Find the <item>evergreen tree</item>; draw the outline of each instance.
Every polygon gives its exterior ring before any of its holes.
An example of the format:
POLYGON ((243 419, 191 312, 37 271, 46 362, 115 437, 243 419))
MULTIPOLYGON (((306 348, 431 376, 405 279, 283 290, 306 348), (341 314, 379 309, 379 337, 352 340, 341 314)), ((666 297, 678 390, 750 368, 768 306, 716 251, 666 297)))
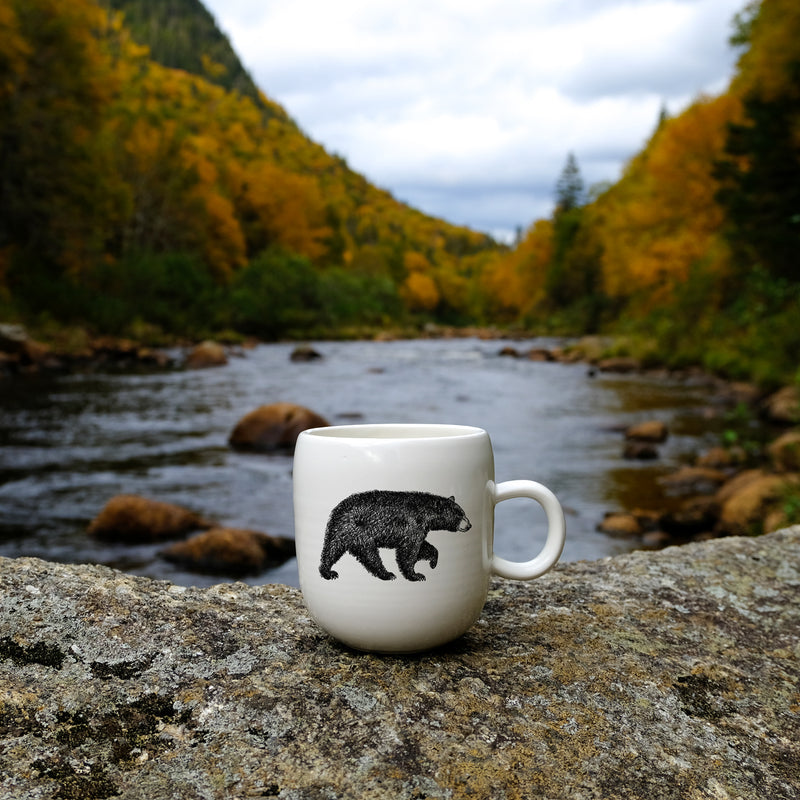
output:
POLYGON ((739 83, 743 88, 743 121, 729 125, 724 157, 716 163, 714 175, 721 183, 716 199, 726 211, 728 236, 738 257, 740 268, 746 269, 756 264, 777 279, 800 281, 797 253, 800 242, 800 149, 797 142, 800 122, 800 14, 793 0, 775 0, 769 4, 751 4, 737 19, 737 30, 731 40, 734 45, 750 45, 740 62, 739 83), (768 60, 759 55, 767 50, 773 55, 768 60))
POLYGON ((555 307, 565 307, 576 299, 574 282, 570 277, 568 264, 570 251, 581 227, 582 206, 585 202, 585 193, 583 180, 574 154, 570 152, 556 185, 556 206, 553 218, 553 256, 547 273, 546 290, 548 301, 555 307))
MULTIPOLYGON (((800 242, 800 158, 793 128, 800 116, 800 94, 765 101, 756 96, 747 97, 744 104, 746 118, 744 124, 730 124, 725 159, 718 163, 715 174, 722 186, 716 198, 725 209, 729 222, 728 235, 746 267, 755 260, 773 276, 796 281, 800 279, 800 268, 797 255, 800 242)), ((800 61, 796 69, 800 81, 800 61)))
POLYGON ((567 212, 575 208, 579 208, 585 204, 585 189, 583 180, 574 154, 570 152, 556 185, 556 215, 567 212))

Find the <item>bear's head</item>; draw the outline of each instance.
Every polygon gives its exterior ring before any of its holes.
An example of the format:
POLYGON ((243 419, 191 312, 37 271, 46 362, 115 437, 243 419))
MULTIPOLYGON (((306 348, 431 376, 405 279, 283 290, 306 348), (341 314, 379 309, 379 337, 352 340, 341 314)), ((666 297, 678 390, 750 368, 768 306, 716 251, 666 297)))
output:
POLYGON ((447 498, 441 498, 444 502, 440 522, 443 524, 437 529, 457 532, 465 532, 471 529, 471 524, 464 511, 456 501, 454 496, 447 498))

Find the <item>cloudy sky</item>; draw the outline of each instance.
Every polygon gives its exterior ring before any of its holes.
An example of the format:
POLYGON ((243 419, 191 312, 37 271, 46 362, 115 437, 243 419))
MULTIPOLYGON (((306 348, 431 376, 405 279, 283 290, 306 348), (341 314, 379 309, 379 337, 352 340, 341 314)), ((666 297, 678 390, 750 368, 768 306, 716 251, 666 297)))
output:
POLYGON ((728 44, 733 16, 745 6, 745 0, 335 0, 203 0, 260 88, 285 108, 306 134, 398 198, 433 215, 505 238, 552 212, 554 187, 569 152, 574 152, 586 184, 617 179, 626 160, 638 151, 654 129, 661 107, 676 114, 699 94, 725 91, 737 57, 728 44))

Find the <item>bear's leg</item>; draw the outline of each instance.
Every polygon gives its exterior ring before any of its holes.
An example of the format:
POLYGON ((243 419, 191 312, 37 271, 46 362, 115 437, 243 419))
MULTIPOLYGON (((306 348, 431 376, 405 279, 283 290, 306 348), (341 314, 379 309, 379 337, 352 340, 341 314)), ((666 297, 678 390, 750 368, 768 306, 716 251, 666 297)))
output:
POLYGON ((346 550, 346 546, 336 537, 328 533, 326 537, 323 548, 319 569, 320 575, 327 580, 333 580, 339 577, 338 573, 330 568, 339 560, 346 550))
POLYGON ((373 542, 361 542, 357 548, 351 544, 349 550, 362 565, 374 576, 382 580, 394 580, 396 577, 394 573, 388 571, 385 567, 380 556, 377 545, 373 542))
POLYGON ((406 579, 410 581, 422 581, 426 580, 424 575, 415 571, 415 565, 420 559, 420 553, 423 548, 418 539, 397 547, 397 561, 401 572, 406 579))
POLYGON ((431 544, 427 540, 423 540, 417 556, 417 561, 424 560, 430 563, 431 568, 436 568, 438 561, 438 550, 431 544))

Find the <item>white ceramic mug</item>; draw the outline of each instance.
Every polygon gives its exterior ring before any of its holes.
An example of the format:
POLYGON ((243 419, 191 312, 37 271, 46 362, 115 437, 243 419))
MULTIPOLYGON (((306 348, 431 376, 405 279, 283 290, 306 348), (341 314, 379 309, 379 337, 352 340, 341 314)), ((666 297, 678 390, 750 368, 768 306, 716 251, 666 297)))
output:
POLYGON ((316 428, 301 432, 296 445, 293 472, 295 528, 300 584, 306 606, 317 623, 335 638, 356 649, 392 653, 422 651, 445 643, 463 634, 478 618, 486 600, 491 574, 528 581, 550 570, 560 558, 565 539, 565 519, 559 502, 550 490, 530 480, 518 480, 495 484, 493 452, 488 434, 480 428, 440 424, 370 424, 316 428), (493 554, 494 506, 500 501, 516 497, 532 498, 544 508, 548 522, 547 538, 538 556, 527 562, 511 562, 493 554))

